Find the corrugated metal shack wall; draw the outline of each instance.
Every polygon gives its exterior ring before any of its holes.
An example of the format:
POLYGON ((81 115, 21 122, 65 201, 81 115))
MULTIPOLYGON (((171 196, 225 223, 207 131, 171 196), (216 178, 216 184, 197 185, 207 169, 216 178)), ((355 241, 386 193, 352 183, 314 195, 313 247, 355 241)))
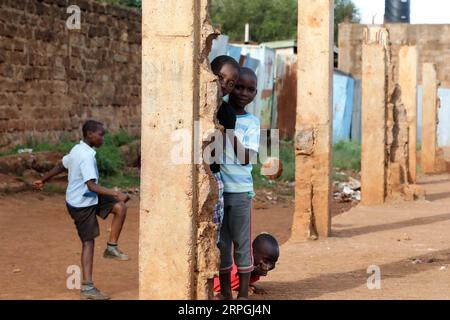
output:
POLYGON ((333 142, 335 143, 341 140, 350 140, 352 123, 354 96, 355 80, 351 77, 335 69, 333 77, 333 142))
MULTIPOLYGON (((360 141, 361 113, 360 115, 360 86, 358 87, 352 77, 335 69, 333 77, 333 142, 352 139, 358 142, 360 141), (359 103, 358 107, 354 107, 355 102, 359 103)), ((297 58, 294 54, 290 56, 277 56, 274 109, 274 116, 276 120, 274 127, 279 129, 280 139, 293 139, 295 134, 297 87, 297 58)))
MULTIPOLYGON (((258 46, 247 45, 243 45, 242 48, 240 61, 242 66, 252 69, 256 74, 258 78, 258 82, 257 86, 258 92, 253 102, 246 107, 246 110, 259 118, 261 127, 263 129, 272 129, 272 122, 273 106, 274 96, 274 75, 276 54, 274 50, 262 45, 258 46)), ((229 45, 229 47, 233 47, 235 45, 229 45)))
POLYGON ((279 135, 280 139, 293 139, 295 132, 296 115, 297 93, 297 55, 277 55, 276 62, 275 96, 274 101, 274 110, 273 114, 274 122, 274 127, 279 129, 279 135))
MULTIPOLYGON (((258 77, 258 93, 253 103, 247 106, 246 110, 259 118, 263 129, 279 129, 279 138, 293 140, 295 133, 297 95, 297 54, 276 54, 276 51, 263 45, 229 44, 227 36, 222 36, 213 42, 213 49, 209 57, 211 62, 218 55, 226 54, 240 62, 242 66, 248 67, 254 70, 258 77)), ((360 105, 360 85, 354 81, 353 77, 335 69, 333 80, 334 89, 333 96, 333 141, 353 139, 360 142, 360 105)))

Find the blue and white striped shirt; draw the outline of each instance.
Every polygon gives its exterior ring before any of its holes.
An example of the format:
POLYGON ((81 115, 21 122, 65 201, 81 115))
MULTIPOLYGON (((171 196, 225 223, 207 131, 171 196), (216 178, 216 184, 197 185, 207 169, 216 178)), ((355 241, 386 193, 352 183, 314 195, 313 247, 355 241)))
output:
MULTIPOLYGON (((253 192, 253 181, 251 172, 253 167, 251 163, 246 165, 241 165, 234 152, 232 142, 227 139, 227 143, 225 151, 224 162, 220 168, 224 186, 224 192, 229 193, 236 193, 253 192)), ((244 115, 237 115, 236 118, 235 134, 240 143, 247 149, 248 149, 258 152, 260 139, 260 120, 249 112, 244 115)))

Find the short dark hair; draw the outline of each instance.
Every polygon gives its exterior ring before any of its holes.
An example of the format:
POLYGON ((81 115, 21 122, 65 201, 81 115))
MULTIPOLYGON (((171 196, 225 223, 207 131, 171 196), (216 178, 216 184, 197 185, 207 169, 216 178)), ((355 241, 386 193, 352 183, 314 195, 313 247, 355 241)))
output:
POLYGON ((224 65, 228 64, 236 68, 239 72, 241 68, 238 62, 233 58, 229 56, 225 55, 223 55, 216 57, 211 63, 211 68, 214 74, 217 75, 221 72, 220 71, 224 65))
POLYGON ((263 245, 264 243, 268 243, 272 248, 279 248, 279 245, 275 237, 268 233, 261 233, 254 239, 253 244, 254 247, 259 247, 263 245))
POLYGON ((90 132, 94 132, 104 127, 103 123, 93 120, 89 120, 84 123, 82 128, 83 136, 84 137, 86 137, 89 131, 90 132))
POLYGON ((254 77, 254 78, 257 83, 257 76, 255 72, 250 68, 246 67, 242 67, 240 70, 240 75, 245 75, 243 74, 249 75, 253 77, 254 77))

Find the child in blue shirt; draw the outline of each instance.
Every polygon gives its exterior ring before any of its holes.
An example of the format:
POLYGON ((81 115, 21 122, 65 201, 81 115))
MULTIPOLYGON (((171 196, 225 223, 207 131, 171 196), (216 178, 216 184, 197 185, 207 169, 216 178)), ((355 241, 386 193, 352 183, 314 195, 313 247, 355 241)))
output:
POLYGON ((239 274, 239 290, 238 299, 248 299, 248 292, 250 277, 254 267, 251 228, 251 213, 253 193, 252 164, 256 159, 259 147, 260 133, 260 123, 257 117, 247 112, 245 107, 254 100, 257 93, 257 76, 250 68, 241 68, 239 79, 229 97, 229 104, 235 112, 236 116, 235 130, 226 130, 226 138, 225 160, 220 169, 224 187, 224 216, 220 232, 219 248, 221 257, 219 277, 222 299, 232 299, 231 282, 231 273, 233 265, 233 258, 239 274))

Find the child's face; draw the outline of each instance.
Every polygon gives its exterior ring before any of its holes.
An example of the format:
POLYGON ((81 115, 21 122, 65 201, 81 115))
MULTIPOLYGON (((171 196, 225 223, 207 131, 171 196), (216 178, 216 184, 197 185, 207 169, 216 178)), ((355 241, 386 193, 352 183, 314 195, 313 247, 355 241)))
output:
POLYGON ((265 245, 258 249, 254 248, 254 271, 257 275, 262 276, 266 276, 268 272, 274 269, 279 257, 279 252, 278 248, 272 248, 271 249, 269 245, 265 245))
POLYGON ((239 77, 239 73, 238 71, 233 65, 229 64, 224 64, 221 69, 218 75, 220 84, 221 84, 222 94, 224 96, 228 95, 233 89, 239 77))
POLYGON ((241 107, 245 107, 253 101, 257 93, 257 86, 256 79, 252 75, 243 73, 240 77, 237 82, 230 96, 230 100, 231 104, 241 107))
POLYGON ((105 132, 104 128, 100 128, 95 131, 87 133, 87 140, 89 144, 97 148, 101 147, 102 143, 103 145, 105 132))

